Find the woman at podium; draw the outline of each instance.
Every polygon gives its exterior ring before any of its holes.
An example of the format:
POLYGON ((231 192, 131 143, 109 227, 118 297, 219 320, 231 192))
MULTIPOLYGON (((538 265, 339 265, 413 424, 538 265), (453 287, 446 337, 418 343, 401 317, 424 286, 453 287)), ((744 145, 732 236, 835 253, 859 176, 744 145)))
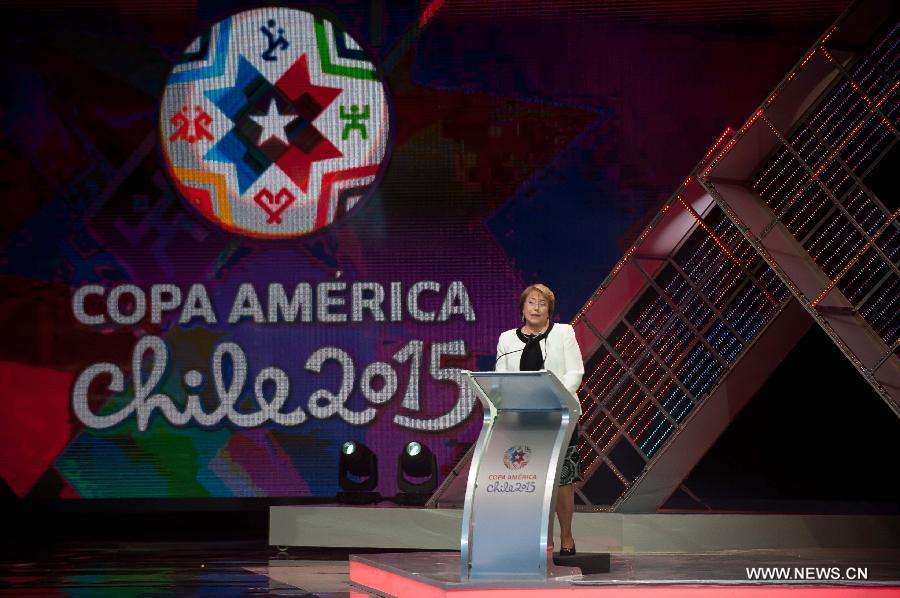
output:
MULTIPOLYGON (((531 284, 520 295, 519 307, 522 323, 520 327, 503 332, 498 340, 496 371, 536 371, 545 369, 553 372, 570 392, 575 395, 584 373, 582 356, 571 325, 551 322, 555 301, 555 294, 544 284, 531 284)), ((560 477, 556 511, 560 526, 560 556, 570 556, 576 553, 571 527, 574 511, 574 482, 582 480, 576 451, 577 431, 570 440, 560 477)))

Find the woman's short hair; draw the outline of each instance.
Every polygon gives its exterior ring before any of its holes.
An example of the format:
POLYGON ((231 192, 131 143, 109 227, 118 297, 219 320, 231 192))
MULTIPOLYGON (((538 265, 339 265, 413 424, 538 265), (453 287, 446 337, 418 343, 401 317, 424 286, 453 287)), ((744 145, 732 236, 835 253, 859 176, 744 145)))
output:
POLYGON ((533 292, 537 292, 543 296, 547 302, 549 314, 553 315, 555 304, 555 295, 545 284, 536 283, 525 288, 521 294, 519 304, 519 311, 521 315, 524 310, 525 303, 529 294, 533 292))

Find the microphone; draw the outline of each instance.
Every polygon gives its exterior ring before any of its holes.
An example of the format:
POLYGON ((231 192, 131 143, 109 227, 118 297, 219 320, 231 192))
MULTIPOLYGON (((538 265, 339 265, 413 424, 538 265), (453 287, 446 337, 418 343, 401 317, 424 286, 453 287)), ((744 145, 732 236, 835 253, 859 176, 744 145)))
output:
POLYGON ((524 347, 521 349, 519 349, 511 351, 506 352, 498 356, 495 362, 495 365, 500 362, 498 361, 507 355, 518 352, 520 352, 524 351, 524 347))
MULTIPOLYGON (((496 358, 495 362, 495 366, 504 357, 510 354, 524 351, 535 339, 529 339, 525 344, 523 348, 510 351, 503 353, 496 358)), ((542 363, 546 361, 546 357, 548 353, 547 347, 548 343, 548 338, 546 335, 543 340, 544 340, 544 349, 542 352, 542 363)), ((540 343, 538 340, 538 345, 540 348, 540 343)))

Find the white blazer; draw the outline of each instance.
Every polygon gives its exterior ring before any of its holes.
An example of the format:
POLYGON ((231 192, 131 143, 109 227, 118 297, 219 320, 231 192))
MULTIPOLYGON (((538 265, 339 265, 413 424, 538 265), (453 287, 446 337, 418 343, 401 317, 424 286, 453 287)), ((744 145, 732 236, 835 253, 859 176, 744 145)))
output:
MULTIPOLYGON (((544 367, 555 374, 569 391, 574 395, 581 383, 584 373, 583 359, 572 326, 568 324, 555 323, 547 337, 540 341, 540 345, 544 358, 544 367)), ((519 364, 525 345, 518 337, 515 328, 502 333, 498 341, 495 371, 520 371, 519 364)))

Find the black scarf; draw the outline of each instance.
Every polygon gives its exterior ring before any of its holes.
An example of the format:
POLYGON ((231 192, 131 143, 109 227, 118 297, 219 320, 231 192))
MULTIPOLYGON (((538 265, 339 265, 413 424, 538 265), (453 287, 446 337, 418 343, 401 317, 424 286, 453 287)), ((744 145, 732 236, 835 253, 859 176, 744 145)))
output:
POLYGON ((525 345, 520 358, 520 371, 536 371, 544 369, 544 356, 540 346, 540 341, 546 338, 549 334, 553 326, 553 322, 550 322, 546 331, 538 335, 527 335, 522 332, 520 328, 516 330, 517 336, 525 345))

